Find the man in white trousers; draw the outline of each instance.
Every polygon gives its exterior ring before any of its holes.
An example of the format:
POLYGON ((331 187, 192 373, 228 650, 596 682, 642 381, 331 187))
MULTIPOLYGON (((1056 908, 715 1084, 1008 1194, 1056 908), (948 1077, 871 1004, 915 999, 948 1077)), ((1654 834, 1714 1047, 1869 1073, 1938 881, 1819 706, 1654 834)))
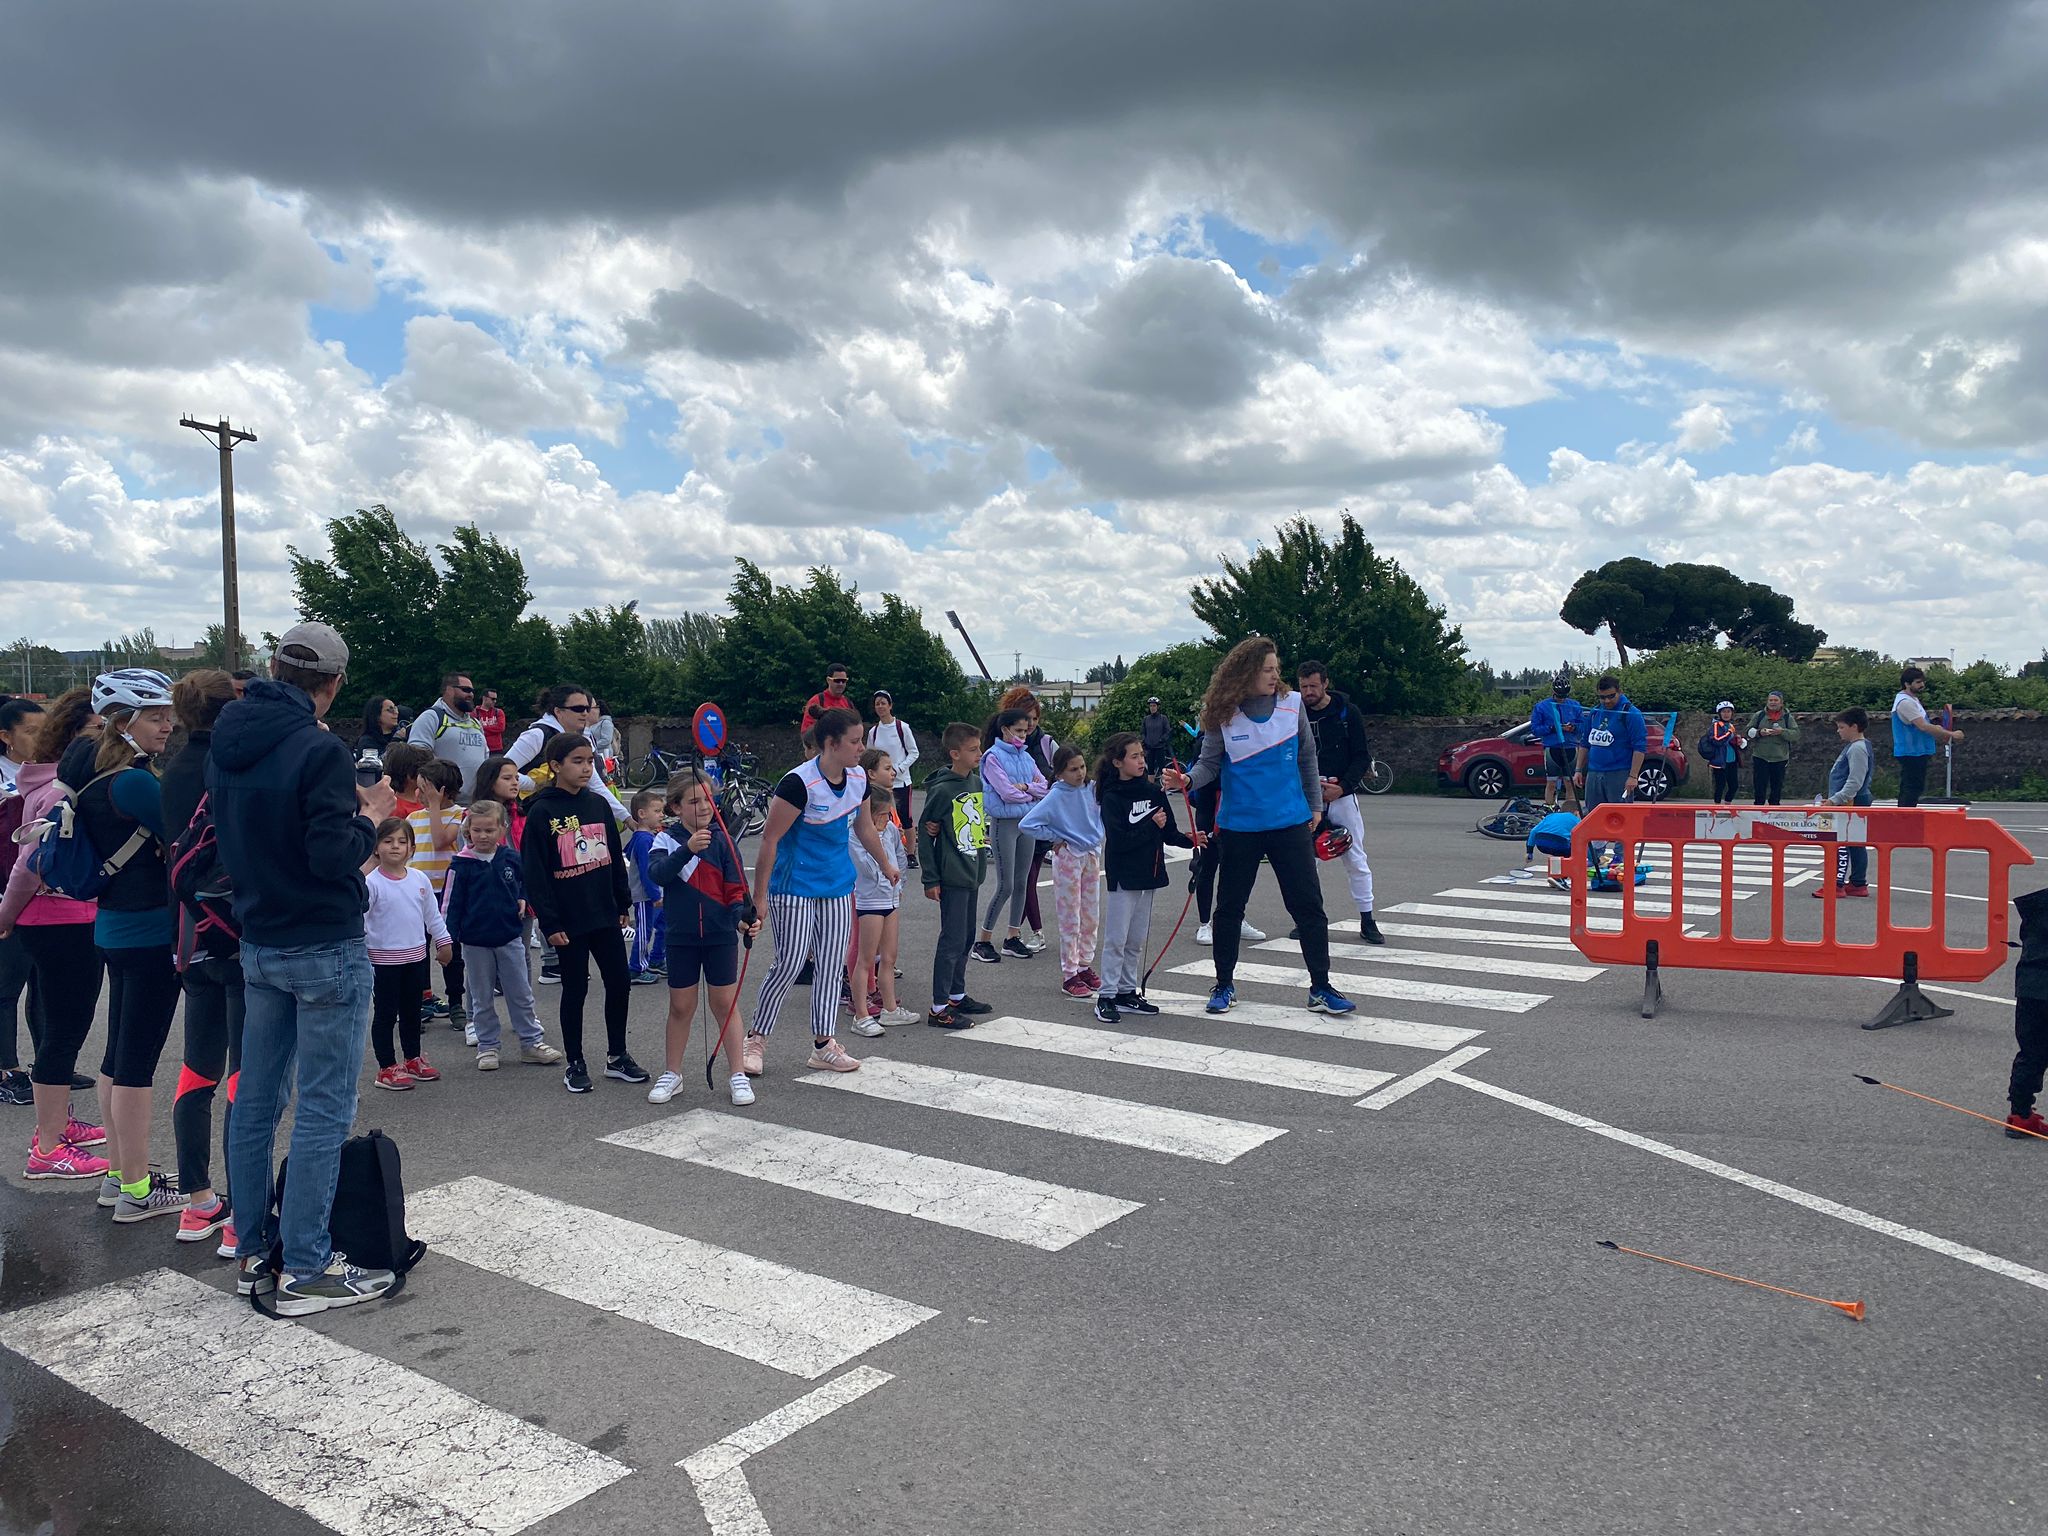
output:
POLYGON ((1359 786, 1371 768, 1371 755, 1360 713, 1345 694, 1331 689, 1327 668, 1320 660, 1306 660, 1298 666, 1297 681, 1304 709, 1314 734, 1327 822, 1348 832, 1351 846, 1342 857, 1355 906, 1360 914, 1360 938, 1367 943, 1382 945, 1386 942, 1375 922, 1373 880, 1365 846, 1364 829, 1359 800, 1359 786))

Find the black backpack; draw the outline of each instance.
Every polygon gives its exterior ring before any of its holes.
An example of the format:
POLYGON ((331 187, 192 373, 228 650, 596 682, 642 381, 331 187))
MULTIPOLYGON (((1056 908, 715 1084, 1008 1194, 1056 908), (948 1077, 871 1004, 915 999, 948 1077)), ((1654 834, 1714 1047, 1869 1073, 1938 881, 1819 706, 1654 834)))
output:
MULTIPOLYGON (((391 1269, 399 1278, 386 1296, 398 1294, 407 1273, 425 1256, 426 1244, 406 1233, 400 1155, 396 1144, 378 1128, 345 1141, 340 1151, 338 1176, 330 1219, 331 1247, 360 1269, 391 1269)), ((271 1211, 272 1231, 278 1231, 289 1165, 288 1157, 279 1167, 271 1211)), ((268 1256, 273 1275, 284 1274, 282 1238, 274 1238, 268 1256)), ((251 1304, 264 1309, 252 1294, 251 1304)))
POLYGON ((170 890, 178 915, 175 961, 181 973, 199 959, 234 959, 239 953, 240 931, 232 905, 232 883, 220 855, 208 792, 201 797, 191 819, 172 845, 168 862, 170 890))

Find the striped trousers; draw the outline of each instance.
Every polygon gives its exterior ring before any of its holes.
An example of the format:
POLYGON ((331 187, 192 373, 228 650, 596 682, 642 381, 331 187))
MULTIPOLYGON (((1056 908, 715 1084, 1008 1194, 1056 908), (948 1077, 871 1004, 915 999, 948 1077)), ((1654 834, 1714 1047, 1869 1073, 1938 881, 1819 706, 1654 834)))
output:
POLYGON ((837 979, 844 976, 853 923, 853 899, 850 893, 839 897, 817 898, 770 894, 767 917, 775 948, 773 965, 758 994, 754 1019, 748 1033, 765 1037, 772 1033, 784 1002, 807 960, 814 965, 811 1003, 813 1038, 821 1040, 835 1036, 840 999, 837 979))

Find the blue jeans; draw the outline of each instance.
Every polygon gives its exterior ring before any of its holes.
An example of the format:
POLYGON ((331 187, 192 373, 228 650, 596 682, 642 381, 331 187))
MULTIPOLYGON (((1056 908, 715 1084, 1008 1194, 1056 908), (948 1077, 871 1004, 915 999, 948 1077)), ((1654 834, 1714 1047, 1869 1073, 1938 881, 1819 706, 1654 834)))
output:
POLYGON ((322 1272, 331 1257, 329 1229, 341 1147, 353 1125, 370 1018, 373 970, 362 939, 330 944, 284 948, 242 944, 245 1003, 243 1056, 227 1153, 239 1255, 245 1258, 268 1250, 274 1132, 296 1078, 297 1111, 289 1148, 291 1171, 280 1219, 285 1271, 302 1278, 322 1272))

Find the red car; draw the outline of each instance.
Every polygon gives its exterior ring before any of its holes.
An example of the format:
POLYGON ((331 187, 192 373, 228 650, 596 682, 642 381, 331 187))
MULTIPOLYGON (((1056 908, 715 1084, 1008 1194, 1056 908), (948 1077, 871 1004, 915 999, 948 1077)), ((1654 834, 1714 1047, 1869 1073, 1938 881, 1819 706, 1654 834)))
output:
MULTIPOLYGON (((1475 797, 1496 798, 1511 794, 1541 794, 1545 776, 1545 750, 1534 738, 1526 721, 1497 736, 1457 743, 1442 753, 1436 766, 1439 788, 1462 788, 1475 797)), ((1689 761, 1678 741, 1665 742, 1668 714, 1645 712, 1649 746, 1638 782, 1638 795, 1650 801, 1662 800, 1689 775, 1689 761)))

